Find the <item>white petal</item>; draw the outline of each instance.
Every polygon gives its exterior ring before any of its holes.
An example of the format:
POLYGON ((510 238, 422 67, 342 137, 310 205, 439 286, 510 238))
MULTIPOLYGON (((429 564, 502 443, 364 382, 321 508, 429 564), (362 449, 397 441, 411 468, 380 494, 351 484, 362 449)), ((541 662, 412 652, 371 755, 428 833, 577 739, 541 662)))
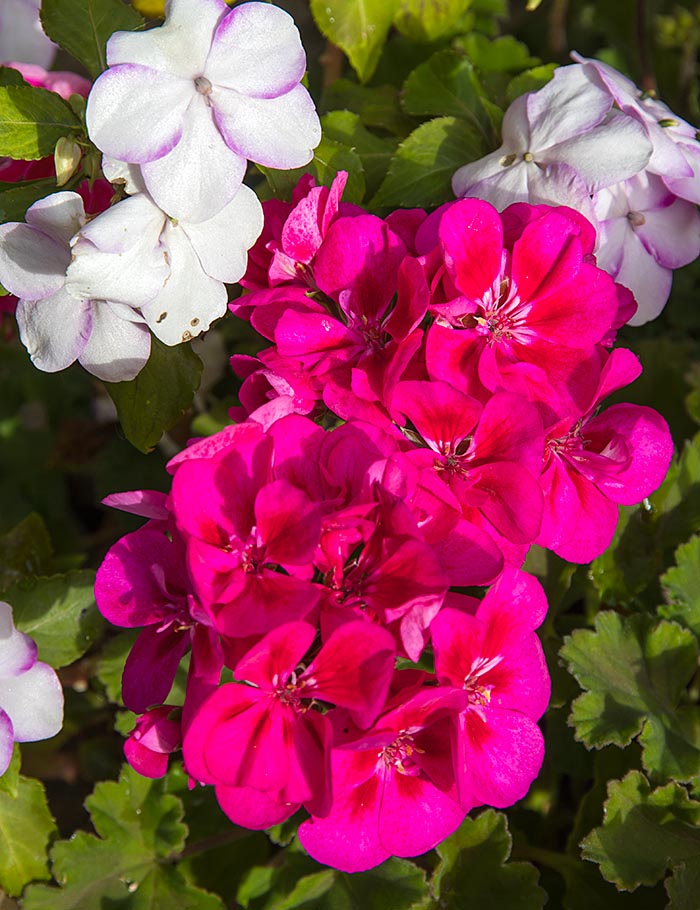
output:
POLYGON ((110 66, 126 63, 137 63, 163 72, 175 74, 187 78, 194 78, 202 73, 216 27, 229 10, 223 0, 171 0, 166 9, 166 21, 163 26, 143 32, 118 32, 112 35, 107 44, 107 59, 110 66))
POLYGON ((27 211, 25 219, 28 224, 62 243, 68 244, 73 235, 78 231, 85 221, 85 215, 83 199, 76 193, 70 192, 59 192, 44 198, 33 204, 27 211))
POLYGON ((664 267, 674 269, 688 264, 696 259, 700 254, 700 215, 695 205, 677 197, 670 206, 652 209, 644 212, 645 223, 635 229, 646 249, 653 254, 658 263, 664 267))
POLYGON ((223 284, 208 276, 204 271, 187 235, 180 227, 167 226, 166 230, 165 243, 168 249, 171 266, 171 275, 164 289, 157 298, 142 308, 142 312, 153 333, 166 344, 173 345, 189 340, 208 328, 212 321, 226 313, 228 295, 223 284))
POLYGON ((62 244, 46 234, 26 224, 10 222, 0 226, 0 282, 9 291, 17 296, 25 299, 36 300, 57 292, 63 286, 66 270, 70 261, 70 250, 68 244, 62 244))
POLYGON ((82 366, 90 373, 105 381, 112 382, 126 381, 134 378, 147 362, 150 353, 151 337, 146 325, 131 320, 139 316, 127 307, 129 319, 123 318, 124 309, 107 301, 92 302, 92 330, 88 342, 79 359, 82 366))
POLYGON ((6 602, 0 602, 0 687, 2 687, 2 680, 6 678, 14 677, 30 669, 36 661, 37 649, 35 644, 30 637, 19 631, 14 627, 11 608, 6 602))
POLYGON ((242 186, 231 202, 213 218, 205 222, 195 224, 181 223, 182 230, 187 234, 205 272, 211 277, 227 283, 233 283, 239 280, 245 272, 247 265, 247 252, 253 245, 262 231, 264 220, 262 207, 255 193, 246 186, 242 186))
POLYGON ((52 65, 58 49, 43 32, 39 17, 39 0, 3 0, 0 4, 0 61, 10 61, 36 64, 46 69, 52 65))
POLYGON ((217 27, 203 74, 214 84, 230 88, 244 94, 269 98, 285 94, 301 81, 306 67, 306 59, 298 31, 291 16, 275 6, 259 2, 250 2, 233 8, 217 27))
POLYGON ((193 222, 206 220, 214 215, 231 200, 241 185, 247 165, 246 159, 227 146, 212 117, 212 110, 201 95, 197 95, 192 101, 185 117, 182 139, 170 153, 159 159, 142 166, 142 174, 151 195, 160 207, 172 217, 193 222))
POLYGON ((10 717, 0 708, 0 776, 2 776, 8 768, 12 758, 14 743, 13 727, 10 717))
POLYGON ((62 288, 55 294, 38 301, 19 301, 16 313, 20 339, 28 351, 35 366, 45 372, 55 372, 64 369, 76 360, 84 348, 90 333, 91 323, 89 302, 75 298, 62 288))
MULTIPOLYGON (((522 174, 522 160, 518 160, 509 165, 500 164, 510 153, 504 145, 501 148, 473 162, 464 165, 455 172, 452 178, 452 188, 456 197, 461 198, 471 195, 471 187, 484 181, 505 176, 506 182, 510 183, 513 179, 516 184, 519 178, 512 176, 522 174)), ((525 186, 524 177, 522 186, 525 186)))
POLYGON ((658 264, 652 255, 648 253, 639 240, 634 237, 634 242, 630 241, 626 244, 623 259, 615 280, 631 290, 638 305, 637 311, 629 322, 630 325, 641 325, 655 318, 663 309, 670 293, 672 281, 672 272, 658 264))
POLYGON ((93 219, 76 237, 73 244, 73 260, 67 271, 66 287, 74 296, 94 300, 109 300, 140 307, 157 295, 167 279, 169 272, 165 251, 159 240, 166 217, 146 194, 138 194, 124 200, 93 219))
POLYGON ((63 721, 63 692, 56 673, 48 664, 37 662, 30 670, 15 679, 4 680, 0 688, 0 706, 10 717, 14 730, 14 740, 20 742, 34 741, 52 737, 60 731, 63 721))
POLYGON ((538 161, 545 164, 561 162, 573 167, 587 183, 591 192, 629 178, 644 168, 650 159, 652 147, 644 128, 635 120, 617 111, 612 111, 601 125, 584 134, 559 144, 538 156, 538 161))
POLYGON ((314 149, 321 140, 320 123, 312 100, 304 87, 299 85, 284 95, 272 99, 246 97, 228 89, 215 87, 210 96, 217 123, 228 145, 249 159, 264 166, 287 169, 303 166, 312 159, 314 149))
POLYGON ((86 120, 90 137, 100 150, 111 157, 134 163, 141 163, 159 158, 171 151, 180 139, 184 114, 196 90, 192 81, 168 74, 164 74, 140 65, 124 64, 105 71, 94 84, 87 101, 86 120))
POLYGON ((612 106, 612 99, 608 92, 591 80, 583 65, 576 64, 557 68, 551 82, 538 91, 527 95, 527 110, 531 133, 531 152, 538 152, 587 132, 601 122, 612 106))
POLYGON ((143 178, 140 165, 134 164, 130 164, 107 156, 103 156, 102 163, 102 170, 105 177, 108 181, 114 184, 123 183, 125 191, 130 195, 146 192, 146 187, 143 178))

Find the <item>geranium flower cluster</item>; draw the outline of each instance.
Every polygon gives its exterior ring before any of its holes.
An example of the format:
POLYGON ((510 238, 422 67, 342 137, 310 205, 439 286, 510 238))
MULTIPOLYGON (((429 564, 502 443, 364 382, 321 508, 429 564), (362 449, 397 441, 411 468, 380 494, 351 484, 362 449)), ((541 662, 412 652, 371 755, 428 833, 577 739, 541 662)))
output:
POLYGON ((0 601, 0 775, 4 774, 10 763, 15 742, 27 742, 47 739, 59 732, 63 723, 63 691, 59 680, 53 668, 37 659, 37 646, 29 636, 15 629, 11 605, 0 601))
POLYGON ((673 270, 694 261, 700 254, 700 148, 695 127, 678 117, 651 93, 641 92, 631 81, 609 65, 572 54, 578 63, 557 69, 551 82, 542 89, 518 97, 506 111, 502 126, 503 144, 498 150, 457 170, 452 181, 456 196, 478 196, 501 208, 518 201, 570 205, 583 213, 598 228, 597 264, 634 293, 639 308, 629 321, 637 326, 658 316, 669 297, 673 270))
POLYGON ((16 313, 21 338, 39 369, 57 372, 77 360, 90 372, 107 382, 133 379, 149 358, 152 332, 168 346, 191 340, 227 311, 226 283, 236 282, 246 270, 246 254, 263 227, 262 211, 256 195, 242 183, 248 160, 280 169, 306 165, 320 139, 320 124, 308 92, 300 83, 306 64, 297 29, 288 13, 266 3, 250 2, 231 10, 223 0, 169 0, 164 26, 144 32, 116 32, 106 46, 109 68, 94 83, 87 99, 86 120, 91 140, 105 153, 103 169, 110 180, 122 183, 130 196, 88 221, 77 194, 59 192, 29 208, 26 224, 8 223, 0 227, 0 283, 20 300, 16 313))
POLYGON ((635 356, 609 347, 636 304, 595 262, 592 225, 571 209, 517 204, 500 214, 487 202, 467 198, 428 214, 417 209, 380 218, 341 203, 345 173, 328 189, 304 177, 291 203, 266 202, 266 224, 243 282, 249 290, 231 306, 273 344, 256 358, 233 357, 242 384, 235 424, 186 448, 170 462, 172 491, 114 494, 107 502, 149 518, 147 525, 113 545, 97 574, 97 606, 115 625, 142 628, 123 672, 123 701, 141 716, 125 750, 135 768, 155 776, 164 773, 168 755, 182 744, 185 767, 194 781, 214 786, 222 808, 236 824, 263 829, 306 809, 299 840, 314 858, 348 872, 372 867, 392 855, 409 856, 427 851, 451 833, 474 805, 507 806, 525 795, 544 758, 538 722, 549 701, 549 678, 536 630, 545 617, 546 601, 539 583, 519 568, 534 541, 570 560, 585 562, 602 552, 616 528, 617 504, 638 502, 661 482, 672 455, 671 439, 665 421, 650 408, 619 403, 598 414, 600 402, 640 373, 635 356), (181 709, 167 703, 176 668, 190 651, 186 699, 181 709), (473 586, 490 587, 481 600, 464 592, 473 586))

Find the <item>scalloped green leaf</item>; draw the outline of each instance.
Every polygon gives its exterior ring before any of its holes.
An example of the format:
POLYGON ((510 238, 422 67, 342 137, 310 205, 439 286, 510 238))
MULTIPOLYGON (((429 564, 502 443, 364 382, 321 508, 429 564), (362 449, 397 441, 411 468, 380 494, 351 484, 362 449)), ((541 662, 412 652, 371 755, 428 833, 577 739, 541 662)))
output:
POLYGON ((444 50, 433 55, 430 59, 413 70, 404 83, 401 100, 404 111, 412 116, 449 116, 460 117, 470 123, 482 137, 487 146, 497 145, 491 121, 484 104, 481 87, 472 63, 468 58, 451 50, 444 50))
POLYGON ((371 77, 375 70, 395 14, 398 8, 399 0, 310 0, 311 11, 318 28, 325 37, 344 51, 360 80, 364 83, 371 77))
POLYGON ((676 552, 676 566, 668 570, 661 578, 662 588, 668 603, 659 608, 659 614, 692 630, 696 636, 700 637, 700 535, 695 535, 687 543, 680 546, 676 552))
POLYGON ((379 137, 365 128, 358 114, 347 110, 333 110, 322 117, 324 136, 331 140, 342 143, 358 155, 362 165, 367 194, 374 194, 385 177, 389 163, 397 147, 397 140, 379 137))
POLYGON ((665 885, 669 900, 666 910, 694 910, 698 905, 698 895, 700 891, 700 862, 691 862, 689 863, 683 862, 674 867, 672 875, 666 879, 665 885))
POLYGON ((43 0, 41 10, 41 20, 44 30, 48 36, 82 63, 94 79, 107 67, 105 45, 112 33, 119 30, 134 30, 143 27, 144 22, 141 16, 130 6, 117 0, 43 0))
POLYGON ((104 626, 104 621, 97 610, 93 591, 95 572, 91 570, 74 570, 62 575, 29 578, 15 583, 6 593, 7 601, 13 605, 14 620, 16 627, 32 637, 38 646, 39 658, 55 667, 66 666, 82 656, 99 636, 104 626))
POLYGON ((223 910, 221 899, 188 884, 174 865, 184 846, 187 829, 182 822, 183 808, 179 798, 165 792, 164 781, 145 779, 125 765, 118 781, 100 782, 86 802, 97 836, 80 831, 69 840, 56 843, 51 852, 53 875, 60 887, 37 885, 28 887, 24 900, 24 910, 85 910, 91 908, 115 906, 122 910, 140 910, 175 907, 179 910, 223 910))
POLYGON ((18 896, 28 882, 49 878, 47 850, 49 840, 55 830, 55 824, 47 803, 43 785, 39 781, 19 776, 15 794, 0 788, 0 888, 10 895, 18 896))
POLYGON ((480 133, 464 120, 454 117, 441 117, 423 123, 402 142, 390 164, 387 175, 371 203, 372 208, 409 207, 421 207, 437 205, 453 197, 451 179, 455 171, 461 166, 480 157, 482 153, 482 142, 480 133))
POLYGON ((643 748, 643 764, 647 770, 680 780, 688 780, 700 773, 700 717, 695 707, 678 707, 681 696, 697 668, 698 644, 692 633, 676 624, 644 615, 625 617, 607 610, 596 617, 594 630, 577 630, 566 639, 560 654, 585 692, 573 702, 569 723, 576 728, 576 738, 590 748, 601 748, 612 743, 623 748, 637 735, 643 748))
POLYGON ((15 159, 32 160, 52 155, 57 140, 79 130, 81 125, 70 106, 56 93, 26 85, 0 85, 0 155, 15 159))
POLYGON ((545 64, 528 69, 514 77, 509 83, 506 90, 507 101, 511 102, 521 95, 528 92, 537 91, 550 82, 558 65, 551 63, 545 64))
POLYGON ((623 779, 609 783, 603 824, 592 831, 582 842, 582 855, 584 859, 597 863, 604 878, 624 890, 633 890, 640 885, 655 885, 664 875, 667 868, 685 862, 687 875, 695 875, 700 867, 700 803, 690 799, 686 790, 674 781, 653 791, 644 775, 637 771, 632 771, 623 779))
POLYGON ((0 592, 5 590, 20 579, 46 571, 50 567, 53 550, 51 541, 43 519, 36 513, 32 512, 11 530, 0 536, 0 592))
POLYGON ((435 871, 432 883, 438 905, 446 910, 463 910, 468 907, 477 907, 482 910, 540 910, 547 900, 547 894, 538 884, 539 874, 535 866, 525 862, 509 862, 513 840, 509 832, 505 814, 488 809, 475 818, 467 817, 458 830, 436 847, 441 860, 435 871))
POLYGON ((133 380, 115 383, 104 383, 116 407, 122 428, 128 440, 140 451, 147 453, 154 448, 164 433, 168 430, 183 416, 190 406, 201 378, 202 362, 189 345, 184 343, 170 348, 152 336, 150 357, 143 369, 133 380))

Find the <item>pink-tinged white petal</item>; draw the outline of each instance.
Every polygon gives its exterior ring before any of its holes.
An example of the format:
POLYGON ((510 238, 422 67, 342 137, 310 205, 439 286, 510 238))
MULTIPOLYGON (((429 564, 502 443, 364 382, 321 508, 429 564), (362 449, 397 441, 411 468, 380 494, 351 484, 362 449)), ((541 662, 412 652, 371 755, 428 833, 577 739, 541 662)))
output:
POLYGON ((19 61, 47 68, 52 64, 58 49, 43 31, 39 17, 40 0, 3 0, 0 10, 0 62, 19 61))
POLYGON ((67 244, 62 243, 45 233, 26 224, 16 223, 8 223, 0 226, 0 281, 6 289, 20 298, 28 300, 37 300, 59 292, 64 283, 66 270, 70 262, 70 250, 67 244))
POLYGON ((700 215, 696 205, 677 197, 668 207, 648 210, 643 213, 644 223, 636 227, 636 232, 644 245, 660 265, 673 269, 681 267, 695 260, 700 254, 700 215))
POLYGON ((103 173, 106 179, 113 184, 119 184, 123 186, 126 193, 130 195, 147 192, 140 166, 135 164, 130 164, 108 156, 103 155, 101 164, 103 173))
POLYGON ((12 723, 8 714, 0 708, 0 777, 4 774, 11 762, 14 746, 14 740, 12 723))
POLYGON ((321 133, 320 122, 313 102, 306 89, 299 85, 285 94, 274 98, 255 98, 246 96, 225 88, 214 87, 211 96, 215 119, 227 145, 242 156, 264 166, 285 169, 300 167, 308 163, 313 157, 313 149, 320 143, 321 133))
POLYGON ((148 325, 156 336, 167 345, 175 345, 192 338, 207 330, 213 321, 226 313, 228 297, 224 284, 210 277, 205 273, 188 237, 180 227, 168 223, 163 236, 163 244, 168 252, 171 270, 170 276, 163 289, 154 299, 142 307, 142 313, 148 325))
POLYGON ((638 122, 618 111, 612 111, 599 126, 586 133, 580 134, 547 150, 542 159, 546 164, 559 162, 569 165, 578 172, 590 188, 591 192, 626 179, 641 171, 647 164, 651 155, 652 147, 644 129, 638 122))
POLYGON ((16 677, 30 669, 36 663, 37 655, 37 647, 30 637, 14 628, 12 609, 8 604, 0 601, 0 680, 16 677))
POLYGON ((160 207, 172 217, 184 221, 196 223, 206 221, 214 216, 232 200, 241 187, 247 163, 242 155, 228 147, 215 123, 212 110, 201 94, 195 94, 188 107, 183 122, 182 136, 176 146, 166 155, 141 165, 142 175, 150 194, 160 207))
POLYGON ((85 215, 83 199, 76 193, 68 192, 59 192, 46 197, 33 204, 27 211, 26 216, 27 224, 62 243, 68 244, 72 237, 83 225, 85 221, 85 215))
POLYGON ((182 136, 186 111, 196 90, 192 80, 159 72, 147 66, 128 63, 110 68, 99 77, 93 86, 87 103, 86 118, 90 138, 107 156, 132 163, 144 163, 161 157, 173 149, 182 136))
POLYGON ((556 69, 553 79, 541 89, 526 96, 527 117, 530 129, 530 151, 535 152, 550 148, 574 137, 586 134, 601 122, 612 107, 612 100, 607 92, 600 87, 595 79, 591 79, 585 67, 580 65, 570 65, 556 69))
POLYGON ((642 325, 658 316, 664 307, 671 292, 672 280, 672 270, 659 265, 653 256, 647 252, 637 237, 628 234, 623 249, 623 255, 618 267, 613 276, 618 283, 628 288, 633 294, 638 306, 636 313, 629 321, 630 325, 642 325))
POLYGON ((245 272, 248 259, 247 252, 254 244, 263 229, 263 213, 261 204, 253 191, 245 186, 241 186, 231 201, 214 217, 200 223, 181 222, 182 229, 187 234, 205 272, 211 277, 226 283, 236 283, 245 272))
POLYGON ((127 381, 134 378, 144 366, 150 354, 151 337, 147 327, 143 323, 131 321, 134 311, 124 305, 102 301, 91 303, 91 330, 88 340, 78 358, 79 362, 86 370, 104 381, 113 382, 127 381))
POLYGON ((231 10, 217 27, 203 73, 214 84, 232 89, 241 94, 259 98, 270 98, 285 94, 301 81, 306 67, 306 59, 298 31, 291 16, 277 7, 265 3, 249 2, 231 10))
POLYGON ((101 500, 103 505, 143 517, 167 522, 170 513, 166 505, 167 498, 165 494, 159 491, 144 490, 109 494, 101 500))
POLYGON ((536 723, 528 717, 520 713, 485 706, 465 713, 461 728, 463 743, 460 795, 467 805, 484 804, 500 808, 506 808, 525 796, 540 770, 544 757, 544 739, 536 723))
POLYGON ((35 741, 50 738, 60 731, 63 721, 63 691, 55 671, 48 664, 38 661, 27 671, 16 677, 3 679, 0 689, 0 707, 12 720, 14 741, 22 742, 35 741))
POLYGON ((27 349, 35 366, 45 372, 55 372, 65 369, 83 353, 92 328, 92 316, 89 302, 77 299, 62 288, 57 293, 38 301, 20 300, 16 313, 21 341, 27 349))
POLYGON ((147 246, 149 250, 157 245, 167 217, 147 194, 139 193, 123 200, 105 211, 87 223, 73 240, 73 248, 82 240, 88 240, 96 250, 117 254, 128 252, 134 247, 147 246))
POLYGON ((170 0, 166 12, 166 21, 161 27, 138 32, 116 32, 109 40, 107 46, 107 61, 109 65, 136 63, 166 73, 192 80, 201 74, 218 24, 229 11, 223 0, 199 0, 194 4, 189 0, 170 0))

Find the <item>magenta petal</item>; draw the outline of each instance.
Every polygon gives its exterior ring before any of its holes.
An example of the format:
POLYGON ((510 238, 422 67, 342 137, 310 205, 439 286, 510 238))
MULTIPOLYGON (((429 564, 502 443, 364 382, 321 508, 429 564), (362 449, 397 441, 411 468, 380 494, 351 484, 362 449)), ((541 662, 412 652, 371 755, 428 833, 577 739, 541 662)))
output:
POLYGON ((461 729, 463 737, 463 763, 460 785, 462 797, 470 806, 474 802, 502 808, 509 806, 525 796, 532 782, 539 772, 544 756, 544 742, 540 729, 534 721, 519 713, 487 707, 476 710, 467 710, 461 729))
POLYGON ((248 787, 235 787, 223 785, 218 785, 215 790, 217 800, 222 810, 234 824, 253 830, 264 830, 286 820, 299 809, 300 804, 286 802, 272 794, 267 793, 248 787))
MULTIPOLYGON (((476 493, 485 494, 485 498, 478 506, 483 515, 493 524, 497 531, 512 542, 525 544, 534 541, 540 529, 543 505, 542 493, 537 482, 530 472, 516 462, 494 462, 473 469, 473 488, 476 493)), ((465 502, 469 504, 468 495, 465 502)))
POLYGON ((237 637, 265 634, 280 624, 302 619, 314 610, 318 602, 319 592, 307 581, 269 570, 263 569, 260 575, 244 575, 244 586, 231 603, 217 614, 217 627, 221 634, 237 637))
POLYGON ((453 454, 462 440, 472 431, 482 411, 482 407, 479 402, 442 381, 423 382, 417 381, 405 381, 395 386, 391 401, 392 410, 397 410, 402 413, 411 421, 422 438, 436 451, 446 455, 453 454))
POLYGON ((503 229, 500 215, 492 205, 479 199, 465 199, 449 207, 442 216, 439 228, 440 240, 445 252, 445 261, 453 276, 458 289, 470 300, 482 300, 494 285, 501 271, 503 244, 503 229))
POLYGON ((124 744, 124 751, 125 757, 130 766, 141 776, 152 779, 158 779, 164 777, 167 772, 169 757, 168 753, 161 753, 150 750, 135 739, 132 735, 127 738, 124 744))
POLYGON ((255 503, 255 512, 258 538, 265 551, 265 559, 270 563, 300 565, 311 561, 319 541, 320 531, 320 517, 318 508, 303 492, 284 480, 278 480, 263 487, 257 495, 255 503))
POLYGON ((362 621, 344 623, 334 631, 324 644, 318 655, 301 677, 308 694, 350 710, 354 721, 363 729, 371 725, 384 705, 394 669, 395 646, 392 636, 384 628, 362 621))
POLYGON ((503 554, 487 533, 466 520, 460 520, 448 535, 432 543, 436 555, 452 586, 467 586, 488 584, 496 578, 503 568, 503 554))
POLYGON ((236 664, 235 673, 237 679, 249 681, 264 690, 271 691, 277 685, 283 685, 298 665, 313 642, 315 635, 315 627, 305 622, 291 622, 278 627, 269 633, 236 664))
POLYGON ((137 713, 142 713, 152 706, 164 703, 169 695, 180 660, 189 648, 191 640, 189 630, 176 631, 171 628, 161 630, 155 626, 148 626, 140 634, 133 646, 124 667, 122 682, 122 697, 125 705, 131 710, 137 713))

